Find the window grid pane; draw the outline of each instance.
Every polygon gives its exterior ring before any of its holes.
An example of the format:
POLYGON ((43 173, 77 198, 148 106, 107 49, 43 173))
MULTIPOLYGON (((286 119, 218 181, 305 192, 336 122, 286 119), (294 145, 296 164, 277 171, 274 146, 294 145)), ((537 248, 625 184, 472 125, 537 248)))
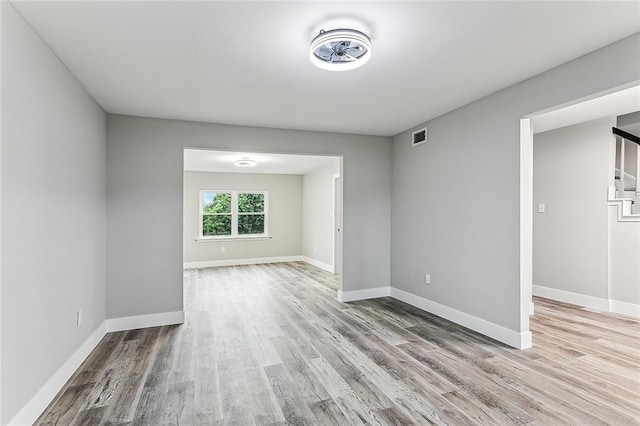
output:
POLYGON ((232 231, 232 227, 231 225, 232 219, 231 215, 207 215, 202 217, 202 230, 203 236, 210 236, 231 235, 232 231))
POLYGON ((265 218, 263 214, 245 214, 239 216, 238 221, 238 234, 242 235, 253 234, 264 234, 264 224, 265 218))
POLYGON ((208 214, 231 213, 232 199, 231 193, 226 193, 204 192, 203 195, 203 202, 202 204, 203 214, 208 214))
POLYGON ((264 194, 260 193, 238 193, 238 213, 264 213, 264 194))

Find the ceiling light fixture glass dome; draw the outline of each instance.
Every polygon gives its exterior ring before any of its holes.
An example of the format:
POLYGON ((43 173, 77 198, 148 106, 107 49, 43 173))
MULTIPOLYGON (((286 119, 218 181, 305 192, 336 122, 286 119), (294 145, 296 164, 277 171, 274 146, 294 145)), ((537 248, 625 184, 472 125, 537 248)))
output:
POLYGON ((247 158, 248 157, 243 157, 243 158, 234 162, 235 165, 241 167, 252 167, 257 165, 257 161, 247 158))
POLYGON ((333 71, 343 71, 355 69, 363 65, 368 62, 371 56, 371 44, 369 36, 359 31, 351 29, 336 29, 328 31, 320 30, 320 32, 312 41, 310 47, 310 59, 312 63, 322 69, 333 71))

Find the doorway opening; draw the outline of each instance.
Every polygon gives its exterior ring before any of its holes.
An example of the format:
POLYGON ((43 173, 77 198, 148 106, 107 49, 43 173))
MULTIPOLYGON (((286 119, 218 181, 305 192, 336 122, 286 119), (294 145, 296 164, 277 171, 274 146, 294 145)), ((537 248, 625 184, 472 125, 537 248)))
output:
POLYGON ((640 86, 638 82, 522 117, 520 124, 520 259, 521 329, 529 331, 529 317, 535 310, 533 297, 537 296, 607 312, 615 312, 640 317, 640 294, 637 287, 640 277, 640 264, 634 263, 637 271, 622 270, 618 246, 621 234, 625 234, 627 248, 623 250, 622 256, 640 255, 640 222, 631 225, 632 230, 617 232, 619 207, 612 202, 609 189, 616 186, 616 138, 612 131, 621 118, 640 111, 640 86), (590 269, 599 276, 590 289, 580 277, 590 269))
POLYGON ((185 148, 184 152, 183 187, 183 265, 185 269, 301 261, 336 275, 339 290, 342 290, 342 241, 341 232, 343 212, 342 187, 342 156, 331 156, 246 152, 185 148))

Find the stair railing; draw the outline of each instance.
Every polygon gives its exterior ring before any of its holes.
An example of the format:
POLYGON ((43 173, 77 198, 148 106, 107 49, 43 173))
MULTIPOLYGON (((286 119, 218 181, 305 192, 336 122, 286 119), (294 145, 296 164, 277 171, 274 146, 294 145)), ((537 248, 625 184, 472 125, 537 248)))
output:
POLYGON ((616 197, 621 199, 623 198, 627 198, 625 192, 630 190, 634 192, 632 207, 632 214, 640 214, 640 186, 639 182, 640 174, 640 137, 634 135, 614 127, 612 128, 613 134, 621 138, 620 151, 620 167, 619 178, 616 179, 616 197), (636 149, 636 163, 635 188, 625 188, 625 151, 626 139, 639 145, 636 149))

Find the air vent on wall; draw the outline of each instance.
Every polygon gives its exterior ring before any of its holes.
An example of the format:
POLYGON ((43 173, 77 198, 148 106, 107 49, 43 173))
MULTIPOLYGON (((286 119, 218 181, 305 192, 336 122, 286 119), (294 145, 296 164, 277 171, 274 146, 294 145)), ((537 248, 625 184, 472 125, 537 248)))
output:
POLYGON ((424 128, 416 131, 412 133, 412 146, 416 146, 425 143, 427 140, 427 129, 426 127, 424 128))

